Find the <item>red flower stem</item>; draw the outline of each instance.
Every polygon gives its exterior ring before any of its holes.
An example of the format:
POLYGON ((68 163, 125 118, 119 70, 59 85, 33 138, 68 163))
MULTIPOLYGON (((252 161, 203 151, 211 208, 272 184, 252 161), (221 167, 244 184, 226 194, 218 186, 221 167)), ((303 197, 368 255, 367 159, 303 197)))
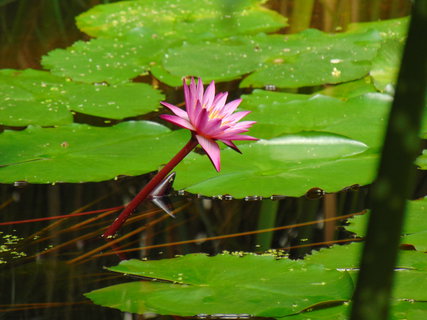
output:
POLYGON ((101 237, 109 238, 114 235, 142 201, 144 201, 151 192, 171 171, 174 167, 198 145, 197 139, 196 139, 193 134, 188 143, 166 164, 148 183, 135 197, 124 209, 118 217, 101 237))

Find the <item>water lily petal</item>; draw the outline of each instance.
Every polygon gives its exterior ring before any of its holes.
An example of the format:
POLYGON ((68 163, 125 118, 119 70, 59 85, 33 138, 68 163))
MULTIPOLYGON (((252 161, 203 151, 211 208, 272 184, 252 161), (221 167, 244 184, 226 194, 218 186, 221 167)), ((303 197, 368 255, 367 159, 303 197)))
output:
POLYGON ((196 88, 197 94, 197 98, 201 103, 203 100, 203 84, 201 78, 198 78, 197 89, 196 88))
POLYGON ((228 140, 219 140, 231 148, 239 153, 242 153, 238 148, 232 141, 228 140))
POLYGON ((242 101, 242 99, 237 99, 230 102, 225 105, 221 114, 224 117, 231 115, 237 108, 240 104, 242 101))
POLYGON ((199 135, 195 135, 198 141, 201 146, 205 151, 209 157, 216 170, 219 172, 220 170, 220 150, 218 145, 214 140, 205 138, 205 137, 199 135))
POLYGON ((183 80, 183 87, 185 100, 186 108, 187 112, 189 112, 189 108, 191 108, 192 104, 192 98, 189 87, 188 86, 186 83, 185 77, 183 80))
POLYGON ((220 133, 225 130, 221 128, 221 124, 222 120, 218 118, 215 119, 208 119, 206 125, 199 129, 200 133, 203 132, 203 135, 210 137, 220 133))
POLYGON ((172 123, 181 127, 187 129, 194 131, 195 129, 191 124, 190 122, 184 119, 177 116, 171 115, 163 114, 159 116, 162 119, 172 123))
POLYGON ((250 113, 252 112, 250 111, 242 111, 231 114, 223 119, 225 123, 229 123, 233 124, 237 122, 250 113))
POLYGON ((166 102, 159 102, 163 105, 169 109, 176 115, 181 118, 186 119, 188 122, 189 118, 187 112, 178 107, 173 105, 166 102))
POLYGON ((222 108, 223 108, 227 98, 228 94, 227 92, 223 93, 218 93, 215 97, 211 107, 209 108, 209 112, 210 112, 212 117, 218 117, 221 112, 222 108))
POLYGON ((209 119, 209 112, 205 109, 200 106, 200 101, 197 101, 196 110, 196 112, 194 120, 192 118, 191 120, 194 126, 198 131, 203 132, 204 127, 206 126, 209 119))
POLYGON ((214 81, 212 81, 205 91, 203 98, 202 105, 203 106, 210 106, 212 103, 214 99, 215 95, 215 85, 214 81))

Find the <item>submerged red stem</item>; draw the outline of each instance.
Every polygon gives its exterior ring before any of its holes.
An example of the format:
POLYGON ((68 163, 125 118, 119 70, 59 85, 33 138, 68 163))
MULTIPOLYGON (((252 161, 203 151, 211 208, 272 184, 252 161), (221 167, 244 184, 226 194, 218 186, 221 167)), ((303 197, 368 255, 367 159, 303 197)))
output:
POLYGON ((192 136, 188 143, 166 164, 148 183, 135 197, 125 208, 118 217, 102 236, 105 238, 108 238, 114 235, 142 201, 144 201, 151 192, 171 171, 176 165, 198 145, 197 139, 192 135, 192 136))

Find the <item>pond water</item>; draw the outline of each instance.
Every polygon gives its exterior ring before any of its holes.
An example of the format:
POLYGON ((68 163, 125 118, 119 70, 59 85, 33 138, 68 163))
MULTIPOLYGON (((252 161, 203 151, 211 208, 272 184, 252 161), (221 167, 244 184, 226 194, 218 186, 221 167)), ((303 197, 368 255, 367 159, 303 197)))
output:
POLYGON ((175 218, 171 217, 150 200, 141 206, 119 233, 118 249, 112 250, 100 236, 118 213, 118 208, 132 196, 145 182, 142 178, 126 178, 118 182, 79 184, 2 186, 0 237, 0 283, 1 291, 0 319, 118 319, 129 319, 119 311, 94 305, 82 295, 92 290, 130 279, 102 269, 106 266, 116 265, 123 258, 146 258, 155 259, 168 258, 188 253, 203 252, 211 254, 227 251, 239 251, 262 252, 269 248, 285 248, 295 258, 303 256, 313 248, 321 248, 323 242, 346 238, 352 235, 341 231, 332 231, 343 222, 324 223, 322 218, 357 212, 365 208, 366 190, 353 187, 334 195, 322 196, 321 190, 311 190, 305 197, 297 198, 276 197, 261 200, 257 197, 236 200, 226 196, 215 199, 175 192, 171 195, 162 197, 160 205, 173 213, 175 218), (252 231, 279 227, 275 232, 256 233, 252 231), (18 219, 23 223, 7 223, 18 219), (66 214, 73 217, 58 217, 66 214))

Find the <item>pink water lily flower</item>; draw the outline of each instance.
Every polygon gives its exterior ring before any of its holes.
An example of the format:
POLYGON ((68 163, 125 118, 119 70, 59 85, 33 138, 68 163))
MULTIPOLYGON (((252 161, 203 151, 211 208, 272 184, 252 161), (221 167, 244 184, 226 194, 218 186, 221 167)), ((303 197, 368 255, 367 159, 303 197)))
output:
POLYGON ((220 172, 220 149, 216 141, 220 141, 237 151, 240 152, 236 145, 231 141, 235 140, 259 140, 251 136, 240 134, 248 131, 255 121, 239 121, 251 111, 246 111, 234 112, 243 99, 236 99, 226 104, 227 92, 215 94, 215 84, 213 80, 204 92, 202 80, 199 77, 197 85, 192 77, 189 87, 184 80, 183 84, 185 99, 186 111, 174 105, 164 102, 160 102, 165 106, 172 111, 175 115, 161 115, 160 117, 165 120, 192 131, 198 142, 206 152, 213 164, 216 170, 220 172))

